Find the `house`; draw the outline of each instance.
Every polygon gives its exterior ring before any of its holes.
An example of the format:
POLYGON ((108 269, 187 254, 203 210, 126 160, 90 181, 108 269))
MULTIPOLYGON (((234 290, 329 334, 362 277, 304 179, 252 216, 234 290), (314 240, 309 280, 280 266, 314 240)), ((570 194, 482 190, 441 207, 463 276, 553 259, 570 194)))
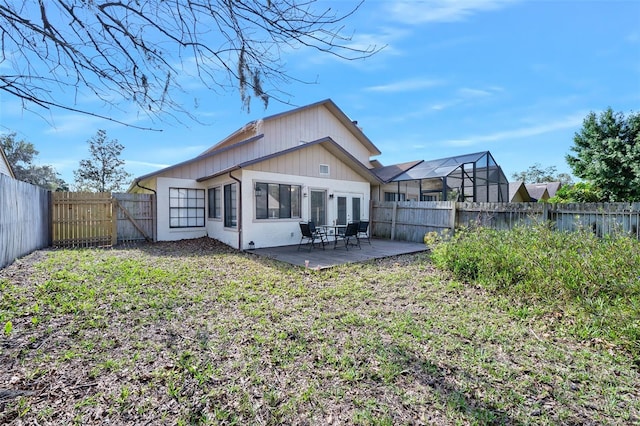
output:
POLYGON ((549 199, 550 197, 547 187, 547 183, 537 183, 533 184, 525 184, 526 188, 530 196, 530 201, 534 202, 543 201, 543 202, 549 199))
POLYGON ((12 168, 1 146, 0 147, 0 174, 8 175, 9 176, 13 178, 15 178, 12 168))
POLYGON ((129 192, 152 192, 156 194, 157 240, 176 240, 210 236, 234 248, 243 249, 298 244, 300 237, 299 221, 313 221, 318 225, 342 224, 370 219, 369 205, 372 200, 388 201, 421 200, 508 201, 508 182, 489 151, 429 161, 419 160, 385 167, 374 158, 382 153, 353 121, 332 101, 328 99, 248 123, 195 158, 137 178, 132 183, 129 192))
POLYGON ((372 199, 380 201, 446 201, 444 200, 475 202, 506 202, 509 198, 509 191, 508 182, 501 168, 495 161, 492 155, 489 151, 455 156, 426 161, 421 161, 400 164, 395 166, 379 167, 373 171, 384 183, 373 190, 372 199))
POLYGON ((557 191, 559 190, 562 185, 561 182, 547 182, 546 185, 547 187, 547 191, 550 198, 555 196, 557 191))
POLYGON ((248 249, 251 241, 256 248, 296 244, 300 238, 299 221, 313 220, 319 225, 368 219, 372 186, 380 185, 383 181, 372 171, 379 163, 371 158, 382 153, 353 121, 331 100, 326 100, 249 123, 196 157, 161 170, 136 178, 129 189, 130 192, 154 192, 157 196, 157 240, 176 240, 206 236, 217 239, 234 248, 248 249))
POLYGON ((509 202, 530 202, 531 198, 523 181, 518 181, 514 182, 509 182, 509 191, 510 197, 509 202))

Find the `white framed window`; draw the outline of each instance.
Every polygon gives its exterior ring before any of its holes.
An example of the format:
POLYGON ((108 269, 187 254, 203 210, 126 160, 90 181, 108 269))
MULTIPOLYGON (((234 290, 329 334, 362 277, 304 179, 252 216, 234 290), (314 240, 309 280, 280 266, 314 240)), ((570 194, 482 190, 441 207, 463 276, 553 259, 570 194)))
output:
POLYGON ((221 205, 222 207, 221 198, 221 187, 214 187, 208 189, 208 218, 213 219, 221 219, 221 205))
POLYGON ((181 188, 169 188, 169 208, 170 228, 205 227, 205 192, 203 189, 181 188))
POLYGON ((237 183, 229 184, 224 186, 224 227, 237 227, 237 183))
POLYGON ((255 209, 256 219, 278 219, 301 218, 301 197, 302 189, 300 185, 279 184, 259 182, 255 184, 256 211, 255 209))
POLYGON ((329 165, 325 164, 320 164, 319 167, 319 174, 322 176, 328 176, 330 173, 329 165))

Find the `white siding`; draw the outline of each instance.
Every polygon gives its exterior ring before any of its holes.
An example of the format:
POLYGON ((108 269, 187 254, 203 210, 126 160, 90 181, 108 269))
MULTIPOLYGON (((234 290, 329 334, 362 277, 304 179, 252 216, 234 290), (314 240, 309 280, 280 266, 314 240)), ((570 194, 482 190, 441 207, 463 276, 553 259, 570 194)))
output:
POLYGON ((11 172, 5 156, 1 151, 0 154, 0 174, 3 174, 8 176, 13 177, 12 173, 11 172))

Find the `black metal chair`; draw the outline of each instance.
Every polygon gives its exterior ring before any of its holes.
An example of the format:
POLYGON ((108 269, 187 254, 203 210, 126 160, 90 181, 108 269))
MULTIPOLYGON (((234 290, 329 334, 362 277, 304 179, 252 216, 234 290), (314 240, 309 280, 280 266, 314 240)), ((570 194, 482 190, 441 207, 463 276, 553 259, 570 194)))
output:
POLYGON ((369 226, 369 221, 361 221, 360 220, 357 234, 358 240, 365 239, 366 239, 369 244, 371 245, 370 238, 368 230, 369 226))
POLYGON ((298 249, 299 251, 303 243, 309 245, 309 252, 313 248, 315 248, 316 239, 319 239, 324 251, 325 242, 323 238, 316 233, 312 233, 309 223, 300 222, 302 223, 299 223, 302 236, 299 244, 298 249))
POLYGON ((340 228, 336 237, 334 244, 334 249, 337 247, 339 239, 344 241, 346 250, 348 251, 349 245, 354 245, 361 249, 360 242, 358 236, 358 232, 359 222, 353 222, 348 224, 347 224, 346 228, 340 228), (355 244, 351 241, 355 239, 355 244))
POLYGON ((314 234, 318 237, 325 242, 326 242, 327 238, 326 234, 323 228, 316 228, 315 222, 314 221, 310 221, 308 222, 311 232, 314 234))

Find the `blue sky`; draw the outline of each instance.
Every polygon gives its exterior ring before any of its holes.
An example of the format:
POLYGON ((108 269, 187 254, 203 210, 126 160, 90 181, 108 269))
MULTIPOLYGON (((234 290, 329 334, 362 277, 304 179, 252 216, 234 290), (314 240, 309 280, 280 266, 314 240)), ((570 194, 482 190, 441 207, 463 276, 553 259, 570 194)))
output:
MULTIPOLYGON (((427 160, 461 154, 489 150, 508 176, 535 164, 557 167, 559 172, 571 172, 564 159, 583 120, 590 111, 600 112, 608 107, 626 114, 640 111, 640 1, 602 0, 533 1, 501 0, 433 0, 417 1, 366 0, 357 14, 345 22, 355 46, 386 46, 380 53, 362 61, 347 61, 309 50, 293 50, 284 57, 289 74, 314 84, 292 83, 282 87, 290 104, 300 106, 330 98, 352 119, 356 121, 383 153, 377 159, 386 165, 420 159, 427 160)), ((67 183, 73 183, 73 173, 81 159, 89 157, 87 141, 100 129, 105 129, 109 138, 118 140, 126 147, 122 155, 128 169, 135 177, 193 157, 251 120, 289 110, 293 106, 272 102, 266 111, 259 103, 253 103, 250 114, 242 110, 238 92, 228 91, 209 92, 199 85, 187 86, 188 93, 178 94, 187 105, 197 98, 199 107, 194 113, 205 125, 186 120, 181 124, 148 121, 144 115, 104 110, 125 122, 134 119, 136 125, 160 128, 162 132, 143 131, 67 111, 32 112, 23 110, 17 100, 0 93, 0 133, 17 132, 18 137, 33 143, 40 152, 38 163, 53 165, 67 183)), ((354 2, 319 1, 318 5, 345 9, 354 2)), ((76 97, 77 107, 95 107, 97 99, 76 97)), ((73 94, 59 93, 59 100, 73 94)))

